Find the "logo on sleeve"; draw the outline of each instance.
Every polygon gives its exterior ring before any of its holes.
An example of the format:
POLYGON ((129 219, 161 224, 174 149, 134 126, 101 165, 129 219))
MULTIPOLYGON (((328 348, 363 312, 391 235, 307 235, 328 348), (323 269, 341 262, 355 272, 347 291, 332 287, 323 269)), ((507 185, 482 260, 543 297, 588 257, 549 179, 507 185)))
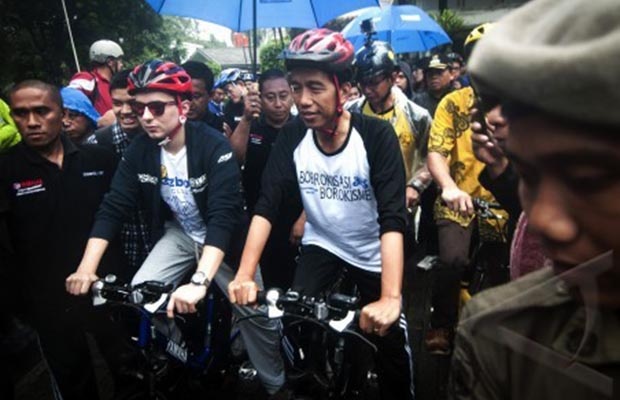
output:
POLYGON ((34 194, 35 193, 42 192, 46 190, 43 185, 43 181, 40 177, 35 179, 26 180, 19 182, 13 183, 13 188, 15 191, 15 196, 17 197, 34 194))
POLYGON ((219 164, 227 161, 231 159, 232 157, 232 152, 230 152, 221 156, 220 157, 217 162, 219 164))

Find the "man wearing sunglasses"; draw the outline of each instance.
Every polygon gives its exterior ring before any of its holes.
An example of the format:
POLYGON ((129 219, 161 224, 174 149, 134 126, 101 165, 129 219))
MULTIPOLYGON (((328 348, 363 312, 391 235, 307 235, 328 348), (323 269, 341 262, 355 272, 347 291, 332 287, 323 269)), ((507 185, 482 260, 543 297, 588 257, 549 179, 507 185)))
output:
MULTIPOLYGON (((196 313, 196 304, 204 297, 212 280, 224 291, 235 273, 223 260, 238 224, 241 210, 239 169, 227 140, 219 133, 205 124, 187 121, 192 90, 191 77, 181 68, 173 63, 153 60, 135 68, 129 76, 129 93, 136 96, 132 107, 147 135, 137 137, 123 157, 108 194, 101 205, 82 260, 75 273, 68 277, 66 283, 67 290, 73 295, 86 294, 95 280, 98 263, 108 244, 135 207, 143 209, 149 220, 153 249, 132 280, 133 285, 152 279, 179 285, 185 275, 198 265, 189 283, 176 288, 168 303, 167 312, 171 319, 175 313, 196 313)), ((239 326, 250 357, 268 393, 276 393, 284 383, 283 364, 279 354, 279 337, 276 323, 271 320, 258 319, 240 321, 239 326)), ((233 310, 239 318, 257 313, 251 308, 235 306, 233 310)))
POLYGON ((370 115, 389 122, 393 126, 398 138, 403 159, 406 169, 407 188, 406 193, 407 208, 417 205, 420 195, 431 181, 429 172, 424 165, 422 149, 425 149, 432 120, 428 111, 409 100, 406 96, 395 84, 397 72, 397 65, 394 53, 389 44, 377 40, 357 51, 354 63, 355 79, 360 85, 364 96, 346 105, 349 111, 370 115))

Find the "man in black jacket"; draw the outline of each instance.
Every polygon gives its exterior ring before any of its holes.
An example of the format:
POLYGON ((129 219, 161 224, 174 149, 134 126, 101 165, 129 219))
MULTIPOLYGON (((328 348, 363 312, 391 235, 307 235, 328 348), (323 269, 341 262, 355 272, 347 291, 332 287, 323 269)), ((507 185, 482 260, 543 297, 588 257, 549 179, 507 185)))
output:
MULTIPOLYGON (((239 220, 241 209, 238 168, 227 140, 216 131, 201 123, 187 122, 186 116, 190 107, 189 97, 192 91, 191 78, 183 69, 172 63, 152 60, 136 68, 129 76, 129 90, 137 97, 132 105, 147 135, 136 138, 123 157, 112 183, 111 190, 104 200, 97 215, 83 258, 75 273, 67 277, 67 290, 74 295, 85 294, 95 280, 98 263, 109 242, 120 229, 123 221, 137 205, 144 210, 150 222, 151 237, 156 241, 153 249, 133 279, 133 285, 153 279, 179 285, 183 277, 197 264, 197 268, 189 283, 178 287, 171 296, 167 308, 168 316, 172 317, 175 310, 180 313, 196 312, 196 303, 205 297, 208 287, 213 280, 224 290, 233 276, 233 270, 224 263, 224 256, 239 220)), ((270 319, 243 320, 239 325, 250 357, 268 393, 276 393, 284 383, 283 365, 279 353, 279 340, 277 327, 270 319)), ((236 306, 233 311, 241 317, 257 312, 249 308, 236 306)))
MULTIPOLYGON (((14 86, 9 95, 13 117, 21 133, 23 141, 0 158, 0 200, 6 220, 9 243, 14 252, 14 270, 10 280, 2 283, 20 288, 15 294, 16 304, 11 309, 37 330, 46 360, 65 399, 94 399, 98 397, 85 334, 87 326, 85 322, 92 314, 87 300, 74 298, 64 291, 63 282, 71 267, 79 262, 82 249, 86 243, 97 208, 109 186, 116 164, 113 153, 91 146, 77 146, 62 133, 62 102, 58 88, 40 81, 24 81, 14 86)), ((119 254, 112 245, 104 265, 119 265, 119 260, 108 258, 119 254)), ((1 266, 6 269, 7 257, 3 257, 1 266)))

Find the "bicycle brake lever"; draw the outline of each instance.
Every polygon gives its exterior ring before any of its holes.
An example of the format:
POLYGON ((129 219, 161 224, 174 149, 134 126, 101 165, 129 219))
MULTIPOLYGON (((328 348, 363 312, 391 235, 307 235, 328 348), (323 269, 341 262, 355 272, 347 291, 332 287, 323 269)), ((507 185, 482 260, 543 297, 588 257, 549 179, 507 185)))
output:
POLYGON ((148 303, 143 305, 143 308, 150 313, 153 314, 159 310, 161 306, 165 303, 168 297, 168 293, 163 293, 160 297, 159 299, 154 302, 148 303))
POLYGON ((330 320, 328 324, 331 328, 340 333, 344 331, 354 320, 355 318, 356 312, 352 310, 349 310, 344 318, 343 318, 339 320, 330 320))
POLYGON ((94 306, 99 306, 104 304, 108 301, 102 295, 102 290, 104 286, 104 282, 100 280, 97 280, 97 281, 93 283, 91 288, 92 294, 93 307, 94 306))
POLYGON ((284 310, 277 307, 277 303, 280 297, 280 291, 271 289, 267 291, 265 295, 265 303, 267 306, 268 314, 267 312, 269 318, 281 318, 284 314, 284 310))

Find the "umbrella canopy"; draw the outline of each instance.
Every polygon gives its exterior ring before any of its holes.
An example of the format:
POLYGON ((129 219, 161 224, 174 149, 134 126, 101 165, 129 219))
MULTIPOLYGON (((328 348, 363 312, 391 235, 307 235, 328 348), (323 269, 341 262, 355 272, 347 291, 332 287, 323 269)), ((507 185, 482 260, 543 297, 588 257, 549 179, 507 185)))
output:
POLYGON ((363 47, 366 35, 360 29, 360 25, 363 20, 372 19, 376 33, 375 39, 388 42, 396 53, 402 53, 424 51, 431 49, 440 45, 453 42, 443 29, 429 15, 419 8, 411 5, 403 5, 401 6, 389 6, 384 8, 374 7, 364 11, 353 20, 342 30, 342 34, 353 43, 356 50, 363 47))
POLYGON ((345 13, 366 7, 378 5, 378 0, 231 0, 224 1, 219 0, 145 0, 158 14, 195 18, 221 25, 238 32, 261 28, 293 27, 298 28, 314 28, 322 26, 332 19, 345 13), (256 24, 253 23, 253 7, 256 3, 256 24))

